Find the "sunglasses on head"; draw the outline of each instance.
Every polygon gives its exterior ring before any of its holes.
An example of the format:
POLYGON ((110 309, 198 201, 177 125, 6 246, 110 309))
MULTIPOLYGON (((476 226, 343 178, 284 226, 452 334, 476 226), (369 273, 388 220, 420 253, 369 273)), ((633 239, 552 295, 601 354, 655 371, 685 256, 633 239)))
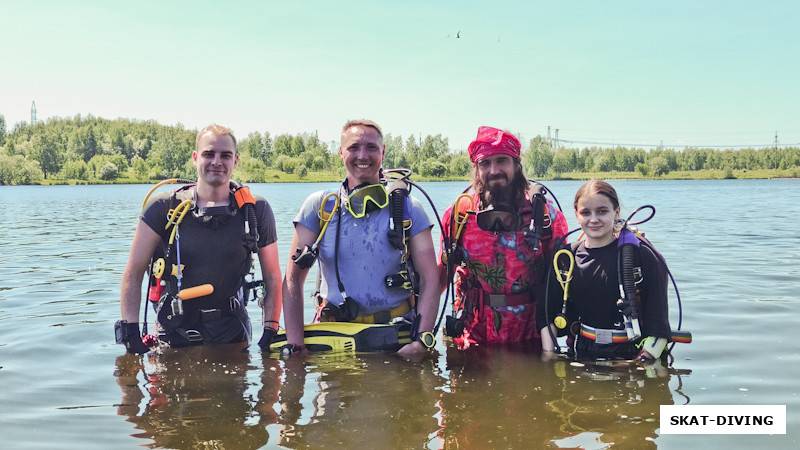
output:
POLYGON ((353 217, 358 218, 362 218, 369 212, 382 209, 388 205, 388 195, 385 187, 381 184, 375 184, 356 189, 350 193, 344 205, 346 209, 350 212, 353 217))
POLYGON ((476 218, 477 223, 480 228, 485 231, 496 232, 509 232, 518 230, 523 224, 523 218, 519 213, 501 206, 490 206, 490 207, 477 213, 476 218))

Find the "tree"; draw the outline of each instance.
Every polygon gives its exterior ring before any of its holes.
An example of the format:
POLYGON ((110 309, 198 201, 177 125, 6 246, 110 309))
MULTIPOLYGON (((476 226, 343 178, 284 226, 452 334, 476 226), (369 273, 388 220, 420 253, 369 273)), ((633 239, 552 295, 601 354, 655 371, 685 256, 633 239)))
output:
POLYGON ((308 169, 305 164, 301 163, 295 167, 293 173, 298 176, 299 179, 305 179, 308 173, 308 169))
POLYGON ((576 162, 577 159, 575 150, 567 149, 561 149, 556 152, 553 158, 553 162, 551 168, 556 176, 560 176, 561 174, 575 170, 576 162))
POLYGON ((666 174, 670 172, 669 165, 667 159, 663 156, 658 156, 651 159, 649 163, 649 171, 654 177, 658 177, 662 175, 666 174))
POLYGON ((269 132, 270 131, 265 131, 262 138, 262 145, 263 153, 259 157, 266 166, 269 166, 272 158, 271 158, 273 150, 273 141, 269 132))
POLYGON ((95 134, 93 128, 89 127, 88 129, 84 146, 85 150, 84 149, 83 159, 87 162, 98 153, 98 148, 99 148, 95 134))
POLYGON ((140 180, 145 180, 149 178, 149 166, 143 157, 135 156, 131 162, 131 169, 132 167, 134 177, 140 180))
POLYGON ((449 166, 449 174, 452 176, 464 176, 470 173, 470 171, 472 168, 472 164, 468 156, 464 151, 453 156, 450 161, 449 166))
POLYGON ((306 149, 305 143, 303 138, 299 135, 292 138, 290 145, 290 156, 297 157, 304 153, 306 149))
POLYGON ((530 141, 529 150, 523 154, 523 161, 526 171, 538 177, 541 177, 547 174, 549 168, 552 163, 554 155, 551 149, 551 144, 540 136, 537 136, 530 141))
POLYGON ((117 166, 113 163, 109 161, 104 164, 101 168, 99 172, 98 177, 102 180, 110 181, 118 178, 119 174, 119 170, 117 166))
POLYGON ((60 139, 56 136, 46 133, 41 133, 36 135, 32 141, 33 150, 32 159, 38 161, 45 179, 51 174, 59 172, 63 163, 63 159, 65 151, 60 148, 60 139))
POLYGON ((327 166, 327 164, 326 160, 323 156, 319 155, 315 155, 311 162, 311 169, 315 171, 320 171, 324 170, 327 166))
POLYGON ((165 178, 181 177, 185 176, 185 163, 190 160, 191 149, 184 146, 176 134, 171 132, 166 132, 159 140, 154 143, 153 148, 150 153, 150 158, 152 165, 158 168, 158 177, 165 178))
POLYGON ((291 156, 291 145, 292 137, 287 134, 281 134, 275 138, 273 145, 273 152, 275 156, 285 155, 287 156, 291 156))
POLYGON ((16 146, 15 145, 13 140, 8 140, 6 147, 6 154, 9 156, 13 156, 17 154, 16 146))
POLYGON ((36 162, 27 159, 22 155, 16 155, 10 156, 0 155, 0 185, 26 185, 40 182, 44 177, 43 173, 36 162))
POLYGON ((441 134, 437 134, 436 136, 426 136, 422 148, 422 156, 423 160, 432 159, 438 159, 449 152, 449 143, 447 138, 442 138, 441 134))
POLYGON ((425 160, 422 165, 420 169, 421 175, 426 176, 439 177, 444 176, 447 170, 447 166, 440 161, 432 158, 425 160))
POLYGON ((617 169, 617 164, 616 159, 614 155, 611 151, 607 151, 602 154, 598 156, 595 160, 594 170, 600 172, 609 172, 613 171, 617 169))
POLYGON ((61 178, 87 181, 90 177, 90 170, 86 162, 82 160, 72 160, 65 163, 60 173, 61 178))
POLYGON ((233 178, 238 181, 245 183, 260 182, 266 182, 266 177, 267 167, 259 158, 255 158, 245 154, 239 156, 239 161, 235 170, 233 178))
POLYGON ((412 134, 406 141, 404 156, 408 166, 413 170, 417 170, 420 163, 420 147, 417 142, 412 134))
POLYGON ((384 143, 386 147, 384 162, 385 160, 385 167, 392 168, 402 167, 398 165, 403 149, 403 142, 401 136, 394 137, 390 134, 387 134, 384 138, 384 143))
POLYGON ((3 115, 1 113, 0 115, 0 146, 2 146, 5 144, 6 128, 6 121, 3 115))

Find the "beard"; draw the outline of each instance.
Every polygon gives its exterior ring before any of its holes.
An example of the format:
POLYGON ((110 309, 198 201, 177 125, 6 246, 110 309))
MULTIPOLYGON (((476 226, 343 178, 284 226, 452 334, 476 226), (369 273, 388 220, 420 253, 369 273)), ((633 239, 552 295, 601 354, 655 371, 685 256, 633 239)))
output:
POLYGON ((479 180, 476 187, 476 191, 480 193, 480 197, 482 202, 485 206, 502 204, 512 206, 516 205, 524 198, 525 192, 528 187, 528 180, 521 171, 516 171, 514 175, 513 179, 509 180, 505 174, 499 174, 484 180, 479 180), (499 183, 495 180, 504 180, 504 183, 499 183))
POLYGON ((505 174, 500 174, 487 179, 485 184, 486 188, 484 194, 484 201, 490 205, 502 204, 511 205, 513 204, 514 194, 512 184, 505 174), (504 184, 495 181, 505 180, 504 184))

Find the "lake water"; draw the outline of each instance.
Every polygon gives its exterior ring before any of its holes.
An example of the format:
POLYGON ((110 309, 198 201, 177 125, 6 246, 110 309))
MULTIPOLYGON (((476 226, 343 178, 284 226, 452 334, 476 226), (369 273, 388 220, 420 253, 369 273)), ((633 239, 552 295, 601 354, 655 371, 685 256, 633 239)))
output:
MULTIPOLYGON (((641 227, 665 256, 677 280, 683 302, 683 328, 693 331, 694 343, 676 345, 670 367, 649 371, 616 367, 578 367, 563 361, 543 361, 522 351, 487 349, 461 353, 439 339, 434 357, 418 364, 383 354, 356 356, 317 355, 283 361, 263 357, 255 344, 245 351, 228 348, 194 348, 141 358, 125 354, 124 347, 114 344, 113 324, 119 317, 119 284, 143 198, 150 185, 22 187, 0 186, 0 444, 4 448, 324 448, 773 448, 797 448, 800 423, 800 347, 793 335, 800 327, 800 243, 797 221, 800 216, 800 180, 720 180, 716 181, 614 181, 623 202, 623 217, 642 204, 653 204, 657 210, 655 218, 641 227), (661 404, 720 405, 787 405, 787 435, 659 435, 659 408, 661 404)), ((333 186, 329 184, 254 184, 250 189, 270 200, 278 221, 281 261, 287 261, 292 229, 291 220, 303 199, 312 191, 333 186)), ((466 183, 422 183, 441 215, 466 183)), ((578 226, 570 209, 579 181, 546 182, 566 209, 570 228, 578 226)), ((673 329, 678 325, 677 299, 671 293, 670 307, 673 329)), ((249 305, 252 318, 260 317, 256 304, 249 305)), ((312 316, 310 300, 306 310, 307 322, 312 316)))

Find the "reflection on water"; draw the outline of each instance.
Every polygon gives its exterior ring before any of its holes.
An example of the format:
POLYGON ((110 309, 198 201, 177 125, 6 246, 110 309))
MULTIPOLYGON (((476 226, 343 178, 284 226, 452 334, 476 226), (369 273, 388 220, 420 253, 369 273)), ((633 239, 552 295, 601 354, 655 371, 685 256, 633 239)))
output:
POLYGON ((279 422, 285 427, 277 443, 286 447, 297 448, 426 448, 435 436, 439 427, 436 417, 438 413, 437 403, 442 379, 435 372, 435 366, 431 359, 418 363, 408 363, 395 355, 371 354, 356 356, 310 356, 305 362, 298 358, 289 359, 285 365, 286 375, 280 396, 282 412, 279 422))
MULTIPOLYGON (((669 262, 684 301, 684 326, 694 334, 694 343, 675 345, 675 361, 666 367, 575 366, 566 361, 541 361, 539 355, 517 350, 480 348, 462 353, 439 341, 432 359, 410 363, 391 355, 317 355, 285 361, 265 357, 254 344, 246 350, 223 346, 182 349, 141 357, 124 355, 123 347, 114 344, 113 323, 119 316, 119 284, 143 197, 151 186, 0 187, 0 382, 0 440, 5 448, 256 448, 697 448, 797 448, 800 404, 800 348, 791 332, 800 326, 800 257, 796 218, 800 216, 800 180, 730 180, 701 182, 621 181, 614 183, 623 200, 623 215, 648 202, 658 209, 655 219, 641 226, 669 262), (787 436, 659 435, 660 404, 787 404, 787 436)), ((288 259, 292 217, 307 194, 331 184, 258 184, 251 190, 270 199, 276 212, 282 265, 288 259)), ((464 183, 425 183, 440 214, 464 187, 464 183)), ((580 181, 546 182, 567 208, 580 181)), ((672 296, 669 313, 674 326, 677 322, 677 306, 672 296)), ((260 317, 256 304, 249 304, 251 317, 260 317)), ((305 291, 313 291, 314 272, 305 291)), ((566 214, 572 229, 576 226, 573 216, 566 214)), ((309 301, 306 320, 314 314, 309 301)))
POLYGON ((195 347, 139 357, 131 355, 117 357, 115 375, 123 394, 116 410, 138 429, 134 436, 147 441, 146 445, 162 448, 258 448, 271 444, 289 448, 484 448, 515 447, 604 448, 613 445, 625 448, 654 448, 657 435, 659 405, 673 403, 668 381, 689 373, 653 363, 646 365, 585 365, 562 360, 542 362, 537 355, 513 349, 477 347, 463 352, 448 344, 445 357, 446 370, 442 371, 435 356, 415 364, 389 354, 339 355, 309 355, 281 361, 264 357, 262 367, 254 367, 249 353, 239 346, 195 347), (252 383, 249 374, 260 374, 252 383))
POLYGON ((484 448, 517 447, 525 443, 532 448, 560 447, 605 448, 612 444, 620 444, 625 448, 643 448, 654 447, 660 404, 673 404, 669 387, 670 371, 658 362, 647 365, 585 365, 562 360, 543 362, 533 355, 508 349, 483 347, 462 351, 448 347, 447 366, 450 374, 449 388, 441 400, 443 423, 441 434, 449 448, 484 448))
POLYGON ((117 414, 124 415, 140 431, 133 436, 152 441, 152 446, 164 448, 258 448, 270 441, 266 426, 276 422, 278 414, 273 410, 281 380, 281 367, 276 361, 266 360, 262 370, 251 365, 249 352, 240 345, 200 346, 177 350, 167 349, 161 354, 151 354, 141 357, 126 354, 117 358, 115 375, 122 392, 117 414), (257 370, 262 374, 257 384, 248 382, 247 373, 257 370), (251 394, 257 388, 256 396, 251 394))

